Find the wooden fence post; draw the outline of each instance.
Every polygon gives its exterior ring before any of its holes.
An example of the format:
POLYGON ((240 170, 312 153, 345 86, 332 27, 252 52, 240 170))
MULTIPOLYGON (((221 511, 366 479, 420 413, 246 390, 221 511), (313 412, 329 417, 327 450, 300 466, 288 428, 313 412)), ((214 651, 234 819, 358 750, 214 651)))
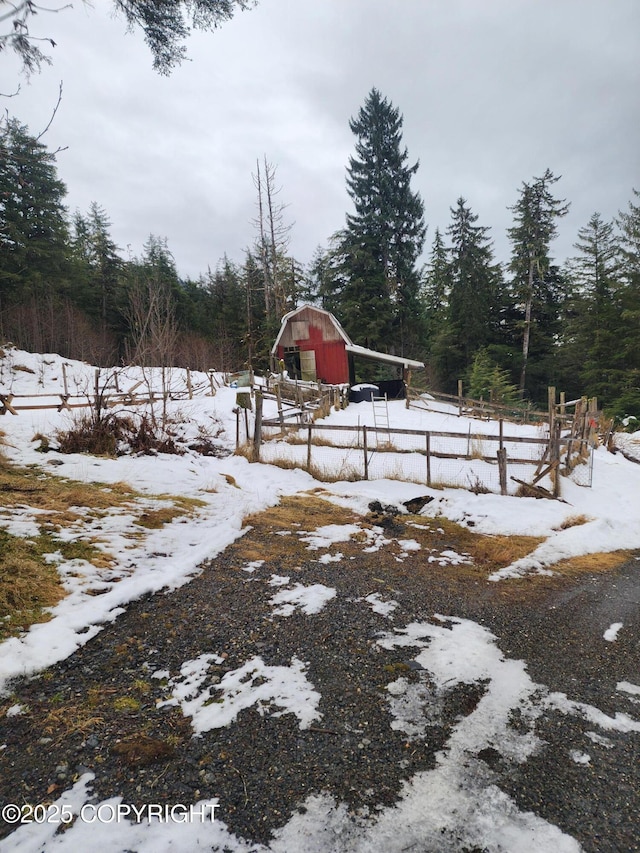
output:
POLYGON ((557 499, 560 495, 560 473, 559 469, 560 453, 560 440, 561 424, 557 421, 554 425, 553 434, 551 438, 552 444, 550 454, 550 461, 554 466, 551 471, 551 475, 553 484, 553 497, 557 499))
POLYGON ((507 451, 502 446, 497 452, 497 457, 499 472, 500 492, 503 496, 507 494, 507 451))
POLYGON ((364 463, 364 479, 368 481, 368 457, 367 426, 363 425, 363 441, 364 463))
POLYGON ((462 393, 463 389, 462 380, 458 380, 457 386, 458 390, 458 416, 461 416, 462 412, 462 393))
POLYGON ((94 381, 94 390, 95 400, 96 416, 98 420, 100 420, 101 412, 101 405, 99 383, 100 373, 100 369, 96 368, 95 372, 94 381))
POLYGON ((550 436, 552 435, 555 423, 556 394, 556 390, 555 386, 548 386, 548 403, 549 425, 550 436))
POLYGON ((312 425, 311 422, 308 426, 307 449, 307 472, 311 474, 312 450, 312 425))
POLYGON ((427 477, 427 486, 430 487, 431 485, 431 453, 430 440, 431 436, 429 431, 426 434, 426 455, 427 477))
POLYGON ((285 432, 284 431, 284 417, 283 412, 281 391, 280 382, 275 383, 278 414, 280 425, 281 433, 285 432))
POLYGON ((261 391, 256 390, 255 395, 255 404, 256 408, 255 415, 253 445, 253 461, 259 461, 261 441, 262 423, 262 416, 263 400, 261 391))

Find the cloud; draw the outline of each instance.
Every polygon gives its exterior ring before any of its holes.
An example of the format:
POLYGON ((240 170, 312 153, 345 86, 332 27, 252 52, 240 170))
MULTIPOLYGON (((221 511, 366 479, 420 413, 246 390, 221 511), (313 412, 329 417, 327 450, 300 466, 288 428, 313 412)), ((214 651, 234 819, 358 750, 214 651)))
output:
MULTIPOLYGON (((350 207, 344 175, 354 142, 348 123, 374 85, 403 112, 405 141, 412 161, 421 160, 414 186, 422 195, 431 239, 436 226, 446 230, 457 196, 464 195, 482 224, 491 227, 499 261, 510 257, 506 232, 520 185, 550 168, 563 176, 556 189, 573 204, 554 248, 559 261, 571 253, 577 231, 597 209, 607 220, 626 207, 640 167, 637 147, 640 34, 640 7, 635 0, 604 4, 597 0, 450 0, 445 4, 408 0, 397 6, 383 0, 262 1, 255 10, 241 13, 214 33, 194 33, 188 43, 189 59, 168 78, 157 75, 141 33, 127 34, 123 18, 112 17, 110 0, 99 0, 93 8, 84 6, 38 17, 38 28, 55 39, 54 65, 35 77, 8 106, 36 133, 46 125, 62 78, 64 98, 46 141, 50 147, 69 146, 58 157, 59 172, 69 189, 68 207, 85 210, 94 199, 108 211, 117 243, 137 254, 150 233, 167 237, 181 274, 195 277, 226 254, 238 261, 254 239, 255 193, 252 180, 256 159, 266 156, 275 166, 292 231, 291 251, 303 262, 341 226, 350 207)), ((15 78, 15 67, 5 56, 1 60, 15 78)))

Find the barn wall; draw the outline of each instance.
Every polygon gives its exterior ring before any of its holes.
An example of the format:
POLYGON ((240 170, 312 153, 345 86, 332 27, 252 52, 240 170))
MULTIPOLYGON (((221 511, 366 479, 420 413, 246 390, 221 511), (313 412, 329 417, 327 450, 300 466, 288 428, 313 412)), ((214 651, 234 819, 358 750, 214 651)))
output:
POLYGON ((339 341, 343 343, 343 339, 331 319, 329 315, 315 311, 309 306, 296 313, 294 317, 288 321, 279 342, 284 347, 299 345, 306 338, 299 333, 303 332, 303 326, 307 327, 309 333, 315 340, 334 341, 339 341), (312 328, 317 331, 311 332, 312 328))
POLYGON ((301 311, 288 321, 280 339, 278 347, 278 357, 283 359, 285 347, 298 347, 301 352, 314 351, 316 355, 316 375, 318 380, 332 384, 347 383, 349 379, 348 361, 344 340, 328 316, 308 308, 301 311))

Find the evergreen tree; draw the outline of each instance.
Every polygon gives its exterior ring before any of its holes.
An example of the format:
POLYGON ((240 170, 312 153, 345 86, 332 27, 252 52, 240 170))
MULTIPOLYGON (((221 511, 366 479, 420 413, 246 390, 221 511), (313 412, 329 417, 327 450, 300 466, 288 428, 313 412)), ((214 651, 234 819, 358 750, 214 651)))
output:
MULTIPOLYGON (((629 282, 633 281, 637 283, 640 276, 640 204, 635 204, 630 200, 628 211, 620 212, 617 222, 621 230, 622 254, 625 260, 626 275, 629 282)), ((640 191, 633 189, 633 195, 640 200, 640 191)))
MULTIPOLYGON (((616 352, 619 356, 624 373, 624 383, 613 408, 613 413, 622 417, 631 414, 640 420, 640 205, 630 201, 626 212, 620 212, 617 222, 621 233, 621 248, 623 263, 621 270, 622 285, 620 291, 621 312, 616 352)), ((636 199, 640 199, 640 192, 634 189, 633 194, 636 199)))
POLYGON ((105 211, 96 202, 92 202, 87 217, 77 212, 74 217, 72 244, 75 257, 80 266, 82 285, 79 301, 87 312, 98 318, 102 334, 112 331, 123 332, 122 321, 123 299, 121 293, 122 277, 124 265, 117 247, 110 234, 111 223, 105 211))
POLYGON ((574 246, 580 253, 568 261, 567 267, 571 290, 563 336, 562 361, 566 378, 563 384, 572 394, 585 394, 611 401, 617 394, 616 389, 620 384, 620 372, 618 338, 621 309, 620 292, 620 245, 612 224, 604 222, 596 212, 578 232, 578 239, 574 246))
POLYGON ((374 87, 357 116, 350 121, 350 128, 357 138, 355 153, 349 160, 347 188, 356 212, 347 216, 347 224, 339 239, 344 281, 338 300, 340 319, 355 340, 372 348, 404 351, 417 348, 422 330, 419 296, 420 280, 416 265, 425 237, 422 199, 409 186, 419 164, 407 165, 408 153, 402 146, 402 116, 374 87))
POLYGON ((455 208, 451 209, 452 221, 447 230, 451 243, 450 254, 450 270, 449 321, 455 336, 459 358, 459 370, 464 369, 471 361, 473 354, 496 338, 499 271, 494 261, 487 227, 475 225, 479 216, 472 213, 464 198, 460 197, 455 208))
POLYGON ((66 281, 69 271, 68 244, 68 230, 63 200, 66 194, 66 187, 57 177, 55 158, 38 139, 30 135, 27 128, 13 119, 8 119, 0 125, 0 303, 5 304, 13 298, 23 300, 59 289, 66 281))
POLYGON ((450 260, 450 253, 445 244, 440 230, 436 229, 427 268, 422 294, 425 316, 425 334, 427 354, 434 374, 431 378, 437 387, 444 389, 456 378, 456 361, 457 343, 454 331, 449 322, 449 301, 452 284, 452 272, 450 260))
POLYGON ((485 348, 481 348, 476 353, 467 376, 468 396, 475 400, 482 399, 493 403, 506 404, 514 402, 517 397, 517 387, 510 382, 508 371, 499 367, 497 363, 493 361, 485 348))
POLYGON ((533 351, 538 360, 542 360, 550 355, 558 325, 559 305, 561 301, 563 283, 557 269, 553 270, 549 253, 551 241, 557 234, 556 220, 567 214, 569 205, 553 197, 551 188, 559 179, 548 168, 542 177, 534 179, 532 183, 523 183, 518 201, 513 206, 515 225, 507 231, 513 246, 510 268, 513 274, 514 301, 520 306, 522 329, 522 362, 519 385, 521 394, 525 391, 530 355, 533 351))
POLYGON ((425 307, 427 322, 427 330, 430 341, 442 325, 447 312, 451 290, 451 268, 448 251, 444 243, 440 229, 436 227, 426 274, 422 296, 425 307))
MULTIPOLYGON (((237 8, 244 10, 253 6, 257 0, 112 0, 115 10, 124 14, 130 28, 139 27, 144 31, 145 39, 154 57, 153 68, 163 74, 168 74, 185 59, 186 51, 183 43, 192 29, 213 30, 232 17, 237 8)), ((20 58, 27 73, 39 70, 43 64, 50 64, 51 60, 39 47, 42 40, 55 48, 53 39, 32 37, 30 33, 30 18, 43 9, 33 0, 21 0, 21 2, 9 3, 10 10, 0 17, 4 30, 0 30, 0 53, 7 48, 13 50, 20 58)))
POLYGON ((246 360, 247 314, 247 299, 241 270, 225 256, 213 275, 209 272, 207 284, 207 290, 210 297, 210 319, 207 319, 208 331, 218 350, 218 370, 229 371, 238 369, 246 360))

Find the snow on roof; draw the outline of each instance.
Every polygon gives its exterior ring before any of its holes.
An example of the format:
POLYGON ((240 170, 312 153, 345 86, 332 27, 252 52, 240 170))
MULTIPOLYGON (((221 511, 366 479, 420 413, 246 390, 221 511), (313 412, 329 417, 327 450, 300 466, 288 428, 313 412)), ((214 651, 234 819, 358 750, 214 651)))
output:
POLYGON ((356 345, 352 344, 347 344, 346 351, 359 357, 374 361, 400 365, 406 368, 419 369, 423 369, 425 365, 420 361, 414 360, 401 356, 397 356, 379 352, 356 345))
POLYGON ((274 356, 277 352, 277 348, 289 321, 305 310, 310 310, 325 315, 335 327, 346 345, 346 351, 359 357, 374 361, 400 365, 406 369, 423 369, 425 365, 419 361, 376 351, 353 344, 336 317, 330 311, 311 305, 305 304, 283 315, 281 326, 271 351, 274 356))

